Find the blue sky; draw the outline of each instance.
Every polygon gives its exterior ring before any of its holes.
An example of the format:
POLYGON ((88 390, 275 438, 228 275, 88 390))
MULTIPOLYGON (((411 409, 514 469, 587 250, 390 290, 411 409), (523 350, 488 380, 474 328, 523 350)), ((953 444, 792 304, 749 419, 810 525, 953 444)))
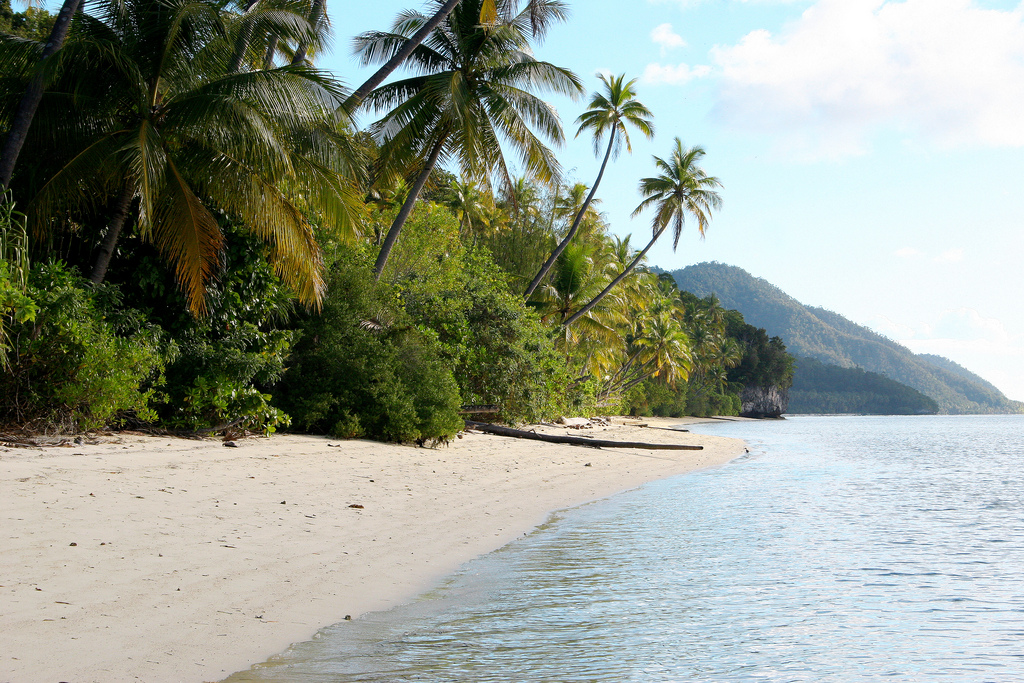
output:
MULTIPOLYGON (((920 351, 941 354, 984 376, 1012 398, 1024 401, 1024 307, 1020 277, 1024 252, 1024 3, 1004 0, 574 0, 570 21, 556 28, 536 51, 537 57, 573 69, 593 91, 600 71, 639 77, 638 96, 654 113, 658 132, 652 143, 635 136, 632 156, 623 155, 607 173, 599 193, 615 234, 634 234, 637 243, 649 233, 649 217, 628 218, 638 201, 637 180, 652 173, 651 155, 667 155, 674 136, 706 148, 705 169, 722 180, 724 205, 702 242, 690 226, 674 253, 668 240, 651 252, 651 262, 669 270, 710 259, 736 265, 771 282, 805 303, 831 309, 920 351)), ((422 0, 332 4, 335 49, 319 62, 354 87, 368 74, 350 55, 351 37, 362 30, 387 28, 399 9, 424 7, 422 0)), ((554 99, 570 136, 558 155, 570 176, 590 184, 598 169, 589 138, 571 139, 583 102, 554 99)))

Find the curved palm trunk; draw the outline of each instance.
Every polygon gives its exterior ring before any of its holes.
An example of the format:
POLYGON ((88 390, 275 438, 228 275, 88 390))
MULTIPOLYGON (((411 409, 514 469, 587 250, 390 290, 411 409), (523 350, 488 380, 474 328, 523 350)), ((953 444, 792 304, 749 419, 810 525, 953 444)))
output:
MULTIPOLYGON (((249 46, 252 36, 252 26, 249 24, 243 24, 242 32, 239 37, 239 41, 236 47, 236 51, 228 68, 228 73, 235 73, 240 70, 244 56, 249 46)), ((249 0, 243 8, 243 14, 247 14, 256 4, 259 0, 249 0)))
POLYGON ((52 28, 50 36, 41 54, 36 74, 32 79, 18 106, 12 121, 12 125, 0 154, 0 191, 4 191, 8 188, 15 165, 44 92, 45 80, 43 64, 61 48, 65 40, 73 18, 80 5, 82 0, 65 0, 52 28))
POLYGON ((448 17, 461 0, 447 0, 443 6, 438 10, 425 25, 411 37, 395 55, 382 66, 347 99, 344 105, 345 109, 351 114, 359 107, 368 94, 378 86, 408 58, 412 53, 435 28, 448 17))
POLYGON ((267 50, 264 57, 263 66, 263 70, 269 70, 273 68, 274 57, 275 57, 279 40, 278 36, 272 36, 268 43, 267 50))
POLYGON ((431 150, 424 167, 416 180, 385 238, 375 264, 374 275, 376 280, 380 279, 390 253, 405 223, 412 211, 419 195, 439 157, 445 141, 443 135, 437 141, 431 150))
MULTIPOLYGON (((325 10, 325 0, 313 0, 312 6, 310 11, 309 22, 314 31, 318 27, 325 10)), ((302 64, 306 58, 308 50, 308 43, 302 42, 298 47, 291 62, 292 65, 302 64)))
POLYGON ((131 187, 126 184, 114 207, 114 212, 108 224, 106 233, 99 247, 98 251, 90 277, 90 281, 94 284, 99 284, 103 282, 120 233, 126 219, 133 195, 131 187))
POLYGON ((545 262, 524 293, 524 299, 528 300, 532 294, 550 270, 559 256, 565 249, 575 235, 602 179, 614 145, 616 132, 613 128, 609 141, 608 147, 596 180, 576 216, 567 234, 545 262))
POLYGON ((568 326, 591 310, 616 286, 635 269, 635 268, 660 237, 667 227, 667 225, 659 229, 645 247, 625 269, 603 290, 582 308, 563 323, 563 326, 568 326))

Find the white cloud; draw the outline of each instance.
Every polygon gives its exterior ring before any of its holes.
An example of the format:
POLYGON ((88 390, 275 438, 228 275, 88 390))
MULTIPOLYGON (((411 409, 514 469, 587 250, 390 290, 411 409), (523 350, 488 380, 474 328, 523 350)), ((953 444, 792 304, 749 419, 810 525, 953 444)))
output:
POLYGON ((932 252, 930 255, 917 248, 911 247, 903 247, 893 252, 893 255, 899 258, 907 260, 919 260, 926 257, 930 262, 937 264, 946 264, 959 263, 963 261, 966 253, 964 248, 950 248, 938 253, 932 252))
POLYGON ((944 311, 936 322, 928 328, 927 337, 917 337, 922 338, 949 340, 954 340, 977 343, 982 342, 986 344, 997 346, 1004 346, 1012 342, 1012 337, 1000 320, 984 316, 976 310, 968 308, 959 308, 944 311))
POLYGON ((1024 3, 1009 11, 982 9, 969 0, 818 0, 777 36, 763 30, 751 32, 735 45, 715 48, 711 54, 721 73, 721 89, 717 112, 727 123, 742 129, 785 136, 787 145, 797 144, 808 154, 840 156, 865 152, 872 134, 882 130, 897 131, 947 146, 1024 146, 1024 36, 1024 3))
POLYGON ((1010 398, 1024 399, 1024 336, 1013 334, 1002 320, 989 317, 970 307, 945 310, 935 319, 910 323, 900 322, 881 316, 869 321, 871 327, 917 353, 929 353, 946 357, 968 368, 994 384, 1010 398))
POLYGON ((641 78, 644 83, 653 84, 662 84, 683 85, 695 79, 708 76, 711 72, 711 67, 704 65, 698 65, 691 67, 684 63, 673 65, 663 65, 659 63, 651 63, 646 66, 641 78))
POLYGON ((681 48, 686 47, 686 41, 679 35, 674 32, 671 23, 662 23, 650 32, 650 36, 653 42, 660 46, 663 54, 672 49, 681 48))
POLYGON ((961 248, 955 248, 946 250, 932 259, 934 263, 940 264, 957 263, 963 261, 965 250, 961 248))
MULTIPOLYGON (((648 4, 674 4, 679 6, 684 9, 690 8, 704 3, 707 0, 648 0, 648 4)), ((745 4, 764 4, 768 5, 791 4, 802 3, 806 4, 809 0, 733 0, 745 4)))

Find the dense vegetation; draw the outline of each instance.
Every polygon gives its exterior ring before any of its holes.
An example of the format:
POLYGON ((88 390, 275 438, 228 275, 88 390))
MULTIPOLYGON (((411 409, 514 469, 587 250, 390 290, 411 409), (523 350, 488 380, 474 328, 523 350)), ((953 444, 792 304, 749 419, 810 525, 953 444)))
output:
POLYGON ((811 358, 797 358, 793 384, 789 394, 789 412, 797 414, 859 414, 904 415, 933 414, 938 412, 938 404, 932 399, 918 391, 879 374, 866 371, 860 368, 844 368, 833 365, 827 365, 811 358))
POLYGON ((558 115, 541 97, 548 92, 582 95, 582 83, 570 70, 535 57, 548 26, 567 18, 568 8, 559 0, 465 0, 450 8, 435 0, 427 13, 403 12, 388 31, 371 31, 354 39, 363 64, 388 64, 353 94, 314 65, 327 31, 323 2, 172 0, 67 0, 59 14, 0 12, 0 123, 6 140, 0 169, 0 330, 0 423, 36 431, 67 431, 122 426, 214 431, 290 429, 418 443, 444 441, 460 429, 465 405, 512 423, 591 412, 736 413, 745 383, 788 384, 792 366, 783 346, 711 298, 692 297, 645 267, 645 253, 668 230, 677 242, 687 220, 703 234, 720 204, 720 181, 703 170, 704 149, 675 140, 650 177, 639 179, 639 213, 651 216, 650 236, 642 250, 615 236, 599 210, 598 183, 633 129, 653 136, 653 115, 638 101, 634 80, 604 76, 576 122, 602 159, 594 186, 564 184, 554 147, 566 138, 558 115), (356 111, 370 123, 360 131, 353 122, 356 111))
POLYGON ((942 358, 915 354, 903 346, 833 312, 803 305, 763 279, 755 278, 740 268, 719 263, 702 263, 672 273, 679 286, 700 296, 717 295, 724 306, 741 311, 751 324, 765 328, 771 334, 780 336, 792 353, 844 368, 858 367, 883 375, 915 389, 935 400, 943 413, 995 413, 1020 412, 1024 405, 1008 399, 993 386, 965 369, 942 358))
MULTIPOLYGON (((683 416, 738 415, 742 410, 740 395, 747 386, 786 390, 792 382, 794 362, 779 338, 769 339, 765 331, 747 324, 738 311, 724 309, 713 295, 700 300, 690 292, 680 291, 675 295, 681 305, 695 363, 685 385, 678 388, 658 378, 647 379, 631 394, 628 406, 631 414, 673 417, 683 416)), ((662 273, 658 279, 664 291, 677 291, 672 276, 662 273)))

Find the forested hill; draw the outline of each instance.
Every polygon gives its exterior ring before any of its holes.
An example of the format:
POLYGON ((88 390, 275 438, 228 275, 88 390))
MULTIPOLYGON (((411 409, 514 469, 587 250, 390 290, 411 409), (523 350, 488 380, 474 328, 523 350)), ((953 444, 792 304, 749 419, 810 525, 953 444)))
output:
POLYGON ((698 264, 672 272, 679 288, 701 297, 714 293, 724 307, 739 310, 749 324, 765 328, 770 335, 781 337, 791 353, 842 367, 858 367, 881 374, 914 388, 935 400, 943 413, 976 413, 1021 412, 1024 404, 1009 400, 990 383, 949 360, 938 356, 915 354, 905 347, 836 313, 821 308, 806 306, 762 278, 756 278, 740 268, 715 262, 698 264))
POLYGON ((857 368, 846 368, 822 363, 812 358, 798 357, 796 361, 796 370, 789 394, 788 413, 795 413, 908 415, 933 414, 938 411, 937 402, 919 391, 880 374, 857 368))

